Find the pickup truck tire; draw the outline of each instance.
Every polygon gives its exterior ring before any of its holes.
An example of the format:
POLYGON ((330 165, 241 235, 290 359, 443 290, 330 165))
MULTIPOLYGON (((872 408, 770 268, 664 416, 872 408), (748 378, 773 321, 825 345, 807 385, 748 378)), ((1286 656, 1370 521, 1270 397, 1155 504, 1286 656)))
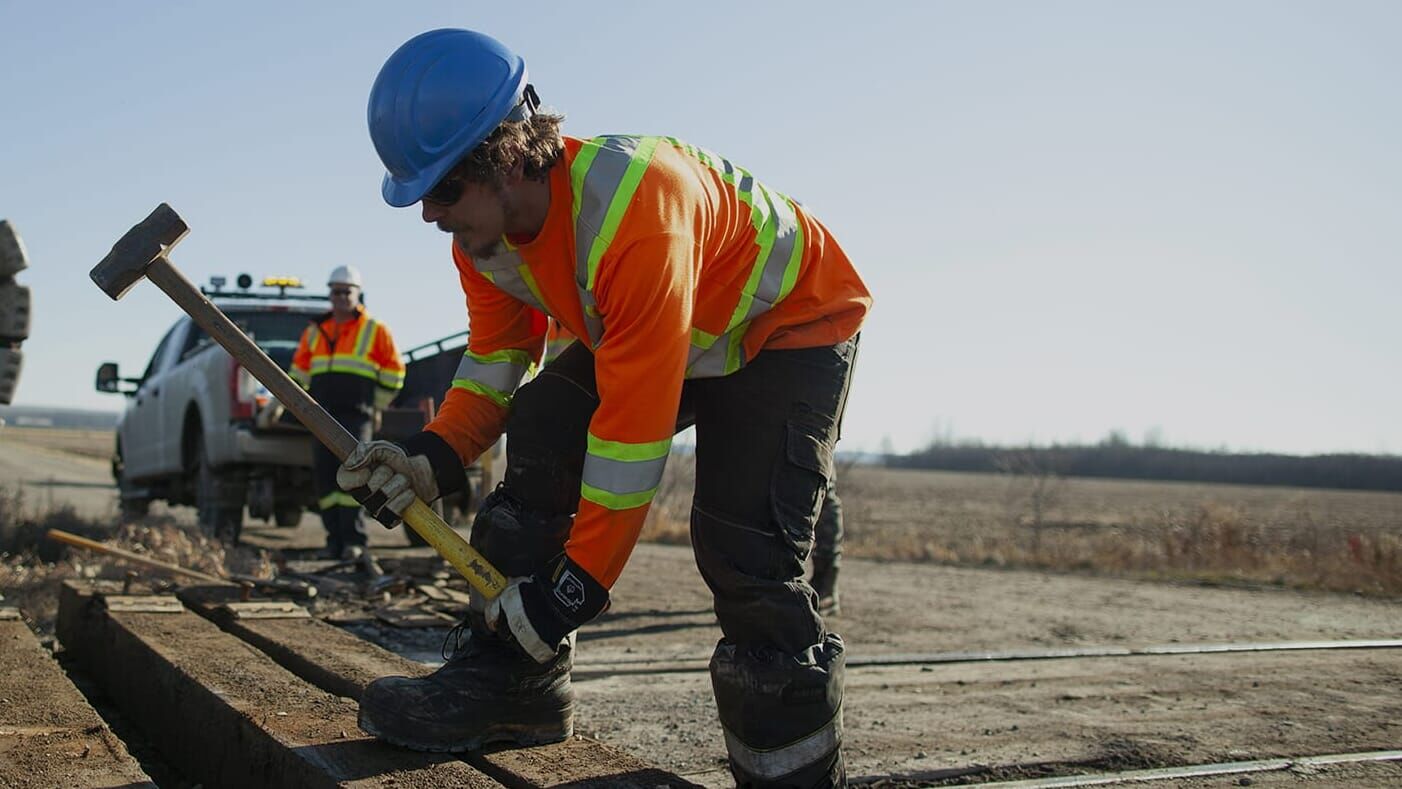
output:
POLYGON ((112 461, 112 471, 119 493, 119 511, 123 520, 136 520, 146 517, 149 513, 151 502, 149 498, 137 495, 138 488, 131 483, 125 476, 124 460, 120 439, 116 445, 112 461))
POLYGON ((203 532, 221 541, 237 545, 241 531, 244 499, 246 492, 246 481, 242 476, 216 471, 209 462, 203 444, 203 437, 196 431, 189 440, 189 454, 187 461, 190 465, 187 479, 193 484, 194 488, 198 524, 203 532))

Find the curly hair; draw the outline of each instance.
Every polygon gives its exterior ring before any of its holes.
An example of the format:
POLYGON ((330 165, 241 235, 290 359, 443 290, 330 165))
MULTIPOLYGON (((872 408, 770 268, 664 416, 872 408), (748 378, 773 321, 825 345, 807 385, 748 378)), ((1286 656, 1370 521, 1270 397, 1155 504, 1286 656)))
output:
POLYGON ((563 156, 564 144, 559 130, 563 115, 538 112, 527 120, 503 122, 453 168, 463 179, 474 183, 499 184, 519 159, 523 161, 525 178, 538 181, 545 180, 550 169, 563 156))

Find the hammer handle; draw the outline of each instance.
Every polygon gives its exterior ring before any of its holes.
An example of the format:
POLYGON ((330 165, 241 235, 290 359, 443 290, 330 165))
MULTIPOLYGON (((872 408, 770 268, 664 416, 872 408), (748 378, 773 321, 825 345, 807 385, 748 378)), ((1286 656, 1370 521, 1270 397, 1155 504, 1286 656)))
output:
MULTIPOLYGON (((357 445, 357 440, 304 390, 195 286, 161 254, 148 267, 147 276, 234 358, 257 379, 339 459, 344 460, 357 445)), ((417 499, 403 514, 405 522, 461 573, 476 590, 488 598, 496 597, 505 587, 506 579, 423 501, 417 499)))

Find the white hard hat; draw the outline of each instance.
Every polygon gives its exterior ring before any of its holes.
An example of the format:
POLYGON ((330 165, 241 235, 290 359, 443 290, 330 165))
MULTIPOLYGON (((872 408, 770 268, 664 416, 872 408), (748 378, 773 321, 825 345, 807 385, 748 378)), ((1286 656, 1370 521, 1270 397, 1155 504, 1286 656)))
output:
POLYGON ((328 286, 338 284, 348 284, 359 288, 363 288, 361 276, 359 270, 352 266, 342 265, 335 268, 331 273, 328 282, 328 286))

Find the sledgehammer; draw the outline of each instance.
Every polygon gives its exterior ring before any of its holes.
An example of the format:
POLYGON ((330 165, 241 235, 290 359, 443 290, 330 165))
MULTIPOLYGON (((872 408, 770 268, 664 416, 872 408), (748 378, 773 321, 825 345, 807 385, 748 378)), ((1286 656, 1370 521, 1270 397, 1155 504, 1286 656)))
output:
MULTIPOLYGON (((144 277, 153 282, 260 382, 330 450, 342 461, 357 445, 357 440, 301 388, 217 307, 208 300, 168 259, 170 251, 189 231, 187 224, 168 204, 162 203, 145 219, 121 237, 106 257, 89 273, 94 283, 116 301, 144 277)), ((421 500, 416 500, 403 514, 404 521, 462 574, 474 588, 488 598, 496 597, 505 587, 505 578, 421 500)))

